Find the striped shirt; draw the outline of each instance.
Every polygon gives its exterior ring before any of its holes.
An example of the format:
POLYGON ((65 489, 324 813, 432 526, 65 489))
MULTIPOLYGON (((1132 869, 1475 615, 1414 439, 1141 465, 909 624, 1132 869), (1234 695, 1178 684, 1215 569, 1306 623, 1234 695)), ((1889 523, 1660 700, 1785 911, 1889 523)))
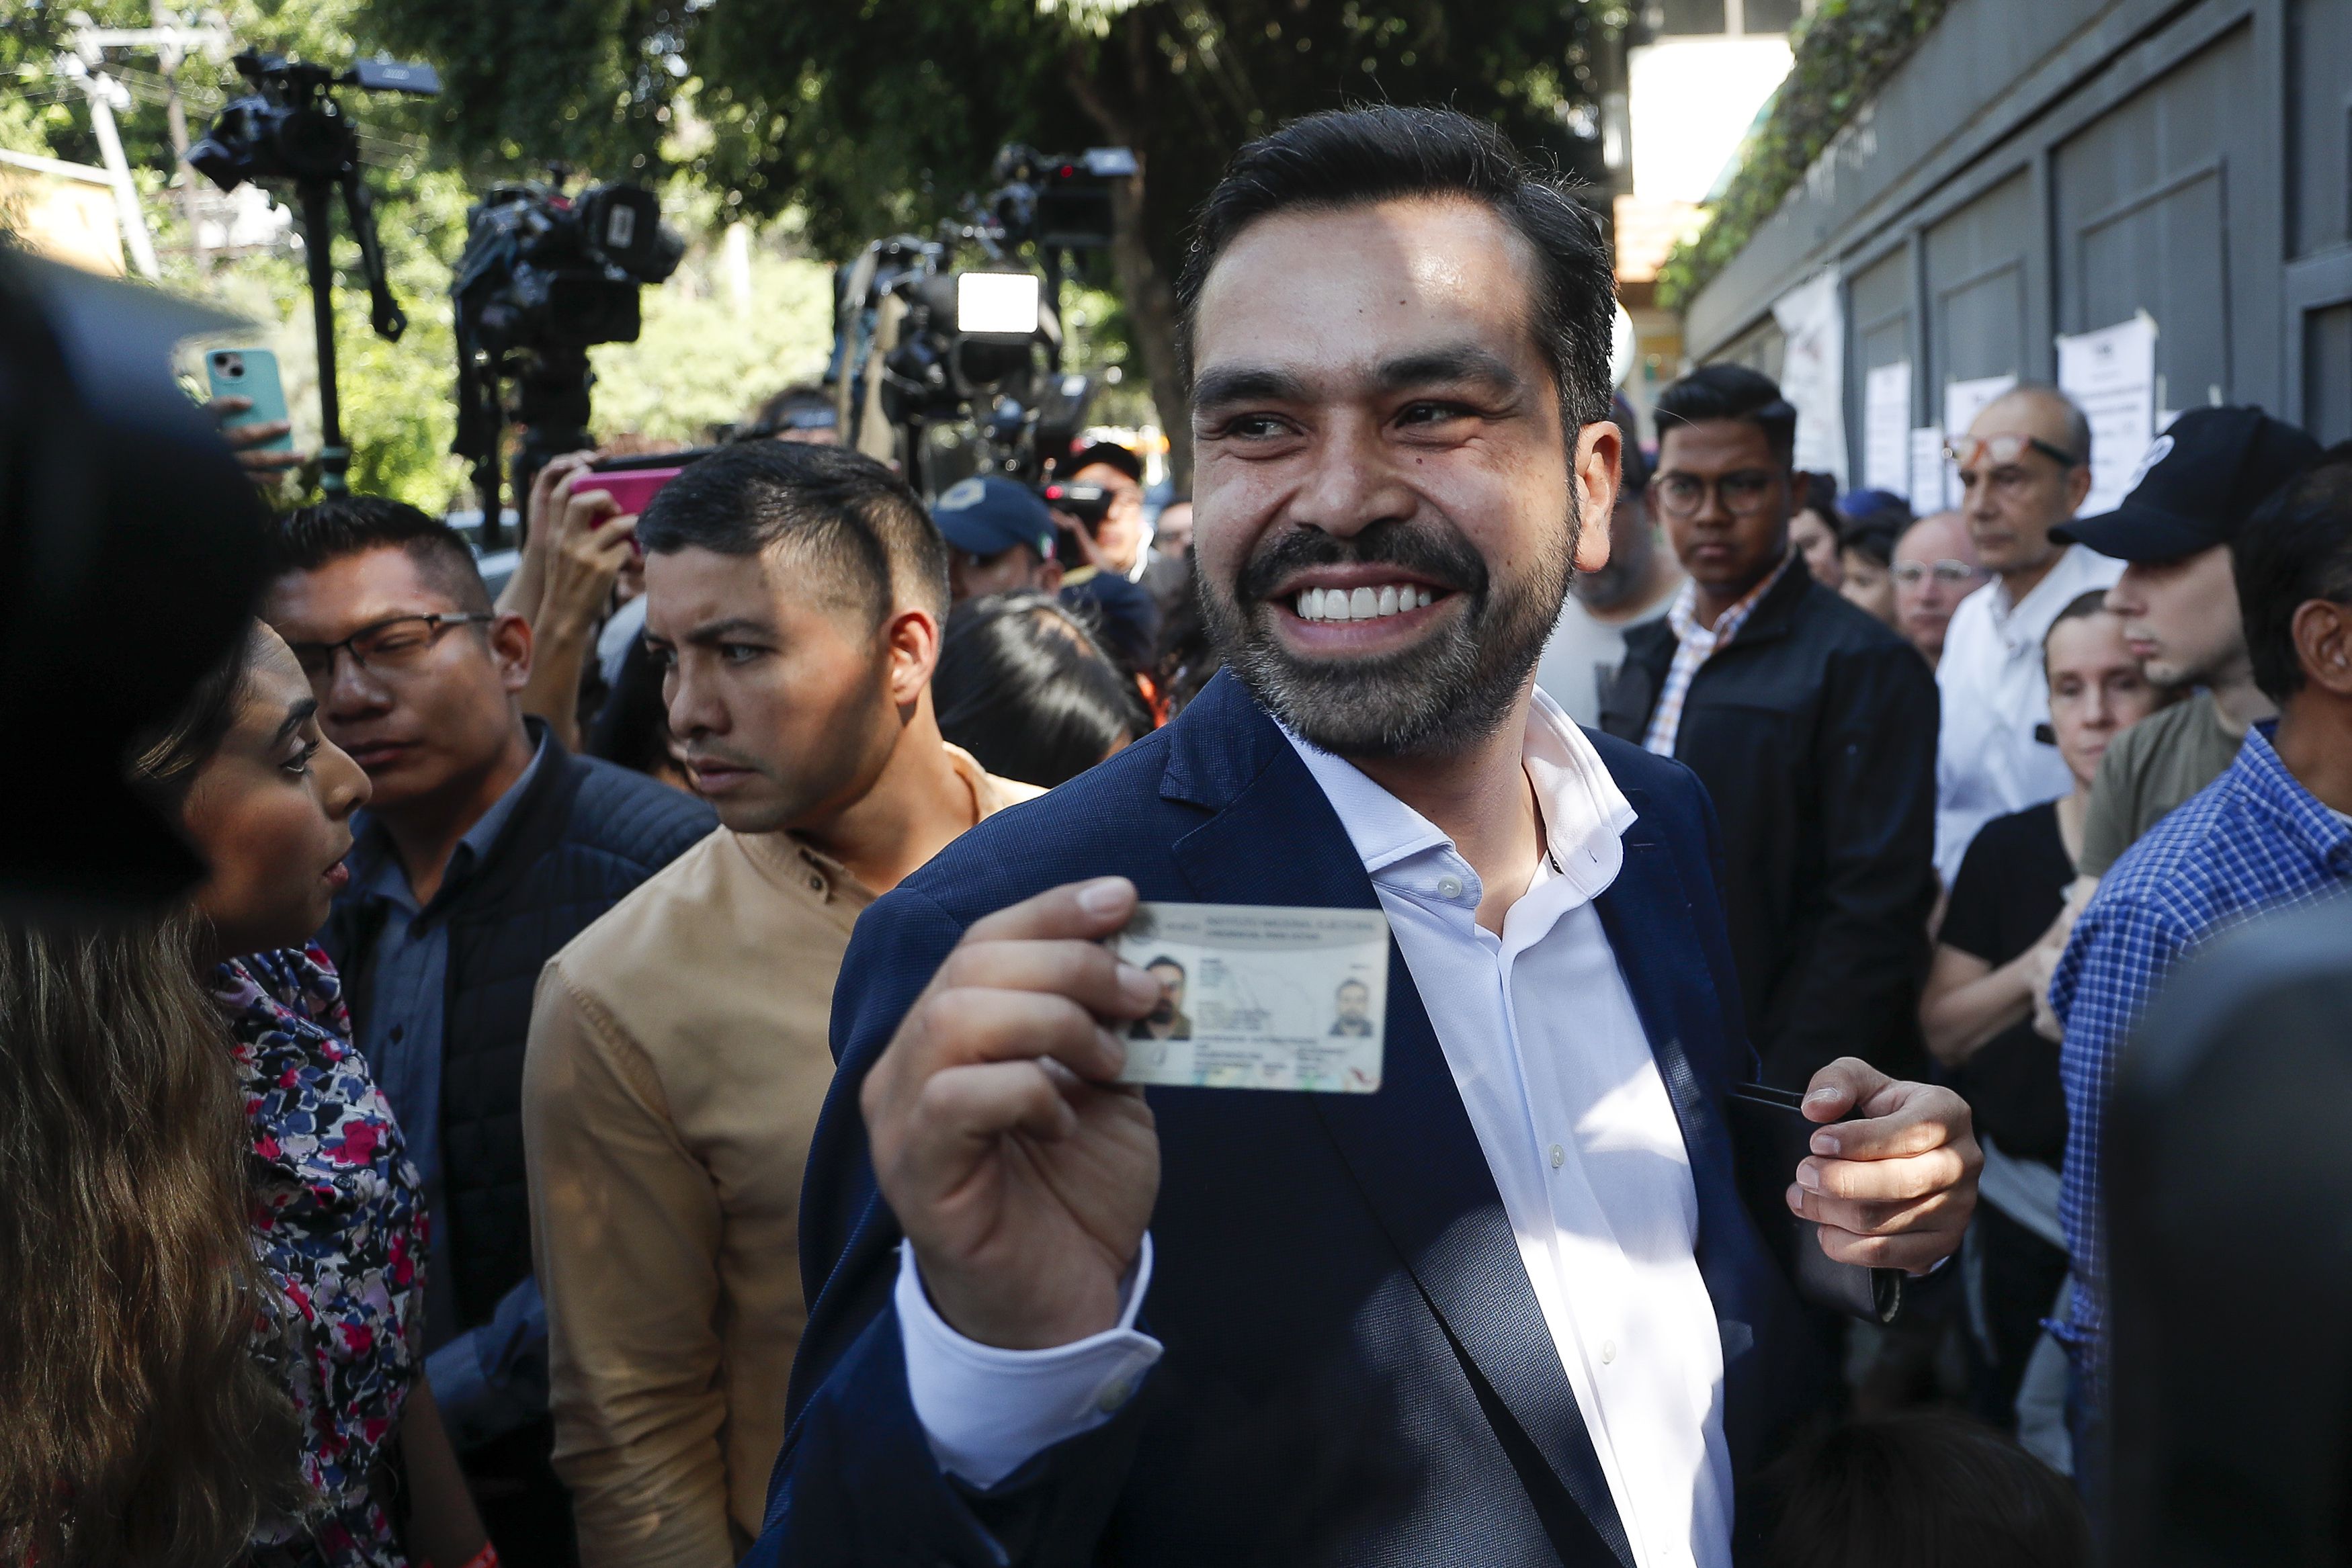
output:
POLYGON ((2068 1320, 2056 1325, 2093 1392, 2105 1388, 2106 1283, 2100 1166, 2104 1115, 2112 1090, 2116 1060, 2150 998, 2171 970, 2194 948, 2244 918, 2352 886, 2352 823, 2316 799, 2286 769, 2271 743, 2274 722, 2253 727, 2231 768, 2140 839, 2110 870, 2078 922, 2053 979, 2050 1002, 2065 1032, 2059 1064, 2070 1119, 2059 1209, 2075 1282, 2068 1320))
POLYGON ((1665 616, 1678 641, 1643 741, 1645 750, 1670 758, 1675 755, 1681 716, 1689 688, 1699 667, 1720 648, 1729 643, 1760 601, 1781 578, 1797 554, 1790 549, 1769 573, 1736 603, 1722 612, 1711 629, 1699 623, 1696 612, 1698 584, 1686 579, 1665 616))

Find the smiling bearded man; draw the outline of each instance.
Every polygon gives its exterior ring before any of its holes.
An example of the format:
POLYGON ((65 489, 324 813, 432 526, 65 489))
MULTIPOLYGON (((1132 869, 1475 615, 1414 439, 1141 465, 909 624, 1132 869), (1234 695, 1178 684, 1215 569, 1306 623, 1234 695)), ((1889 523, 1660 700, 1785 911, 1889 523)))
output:
POLYGON ((1305 119, 1244 148, 1203 209, 1181 289, 1196 446, 1194 559, 1208 623, 1229 665, 1173 723, 1042 799, 982 821, 866 913, 849 946, 833 1017, 841 1069, 811 1154, 800 1243, 814 1301, 757 1563, 1431 1563, 1728 1564, 1738 1485, 1832 1386, 1771 1241, 1804 1215, 1831 1260, 1922 1271, 1951 1254, 1972 1207, 1978 1155, 1958 1097, 1840 1060, 1815 1076, 1805 1103, 1812 1152, 1777 1165, 1753 1213, 1735 1175, 1726 1091, 1753 1076, 1713 873, 1717 843, 1705 794, 1680 765, 1574 727, 1531 681, 1571 571, 1604 564, 1620 457, 1607 382, 1612 276, 1596 223, 1486 126, 1446 110, 1380 108, 1305 119), (1139 900, 1381 910, 1391 932, 1378 1090, 1347 1094, 1119 1086, 1126 1033, 1167 996, 1163 981, 1108 950, 1139 900))

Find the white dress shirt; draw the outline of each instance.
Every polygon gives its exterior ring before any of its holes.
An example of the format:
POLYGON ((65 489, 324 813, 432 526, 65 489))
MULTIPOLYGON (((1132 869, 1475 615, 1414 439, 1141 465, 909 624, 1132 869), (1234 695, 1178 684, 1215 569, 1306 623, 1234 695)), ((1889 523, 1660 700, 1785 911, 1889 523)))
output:
POLYGON ((1941 713, 1938 755, 1936 864, 1947 889, 1952 884, 1969 843, 1985 821, 2068 793, 2074 781, 2055 746, 2036 740, 2034 729, 2049 721, 2047 684, 2042 657, 2042 641, 2063 609, 2081 593, 2112 588, 2126 563, 2075 544, 2067 548, 2035 588, 2014 604, 1999 578, 1964 598, 1951 617, 1937 670, 1941 713))
MULTIPOLYGON (((1723 1360, 1714 1308, 1695 1259, 1697 1201, 1680 1126, 1592 900, 1618 875, 1633 812, 1585 736, 1538 690, 1522 751, 1549 844, 1498 936, 1475 924, 1480 879, 1442 831, 1347 762, 1291 737, 1360 855, 1430 1018, 1516 1237, 1519 1253, 1640 1568, 1724 1568, 1730 1563, 1731 1473, 1722 1427, 1723 1360)), ((931 1310, 908 1249, 896 1287, 913 1404, 941 1467, 978 1485, 992 1485, 1039 1451, 1109 1418, 1160 1351, 1131 1325, 1151 1270, 1148 1237, 1118 1326, 1074 1345, 1025 1354, 979 1347, 956 1333, 931 1310)))

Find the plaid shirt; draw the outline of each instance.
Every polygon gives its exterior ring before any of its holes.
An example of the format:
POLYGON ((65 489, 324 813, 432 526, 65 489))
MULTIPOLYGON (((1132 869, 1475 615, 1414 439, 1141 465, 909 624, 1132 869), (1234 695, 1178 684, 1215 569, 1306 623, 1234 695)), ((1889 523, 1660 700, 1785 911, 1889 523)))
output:
POLYGON ((1787 570, 1798 553, 1793 549, 1787 551, 1779 565, 1740 600, 1722 612, 1712 629, 1700 625, 1696 614, 1697 584, 1686 579, 1667 612, 1666 619, 1677 637, 1677 645, 1654 707, 1643 744, 1648 752, 1674 757, 1683 709, 1691 684, 1699 667, 1717 650, 1729 643, 1758 604, 1787 570))
POLYGON ((2075 1281, 2068 1321, 2055 1325, 2095 1395, 2104 1389, 2106 1370, 2105 1249, 2100 1184, 2102 1118, 2111 1092, 2116 1058, 2154 991, 2188 952, 2237 922, 2260 912, 2309 901, 2352 883, 2352 829, 2290 775, 2272 746, 2267 724, 2252 728, 2236 760, 2219 779, 2150 830, 2110 870, 2078 922, 2053 977, 2049 1000, 2064 1030, 2060 1066, 2070 1120, 2059 1207, 2075 1281))

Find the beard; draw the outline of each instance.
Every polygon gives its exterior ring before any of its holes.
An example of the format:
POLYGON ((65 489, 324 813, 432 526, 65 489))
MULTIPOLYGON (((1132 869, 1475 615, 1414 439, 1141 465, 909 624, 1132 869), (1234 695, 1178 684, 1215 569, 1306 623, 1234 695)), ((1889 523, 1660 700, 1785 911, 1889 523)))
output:
POLYGON ((1580 519, 1572 498, 1554 538, 1560 544, 1517 579, 1497 580, 1479 553, 1450 521, 1382 520, 1346 540, 1313 528, 1291 528, 1269 534, 1230 585, 1201 575, 1196 593, 1205 627, 1221 658, 1274 717, 1311 744, 1335 755, 1372 758, 1447 755, 1490 737, 1507 716, 1549 637, 1572 576, 1580 519), (1444 591, 1459 607, 1413 646, 1363 658, 1302 659, 1286 647, 1276 631, 1273 590, 1301 569, 1342 564, 1397 566, 1444 591))

